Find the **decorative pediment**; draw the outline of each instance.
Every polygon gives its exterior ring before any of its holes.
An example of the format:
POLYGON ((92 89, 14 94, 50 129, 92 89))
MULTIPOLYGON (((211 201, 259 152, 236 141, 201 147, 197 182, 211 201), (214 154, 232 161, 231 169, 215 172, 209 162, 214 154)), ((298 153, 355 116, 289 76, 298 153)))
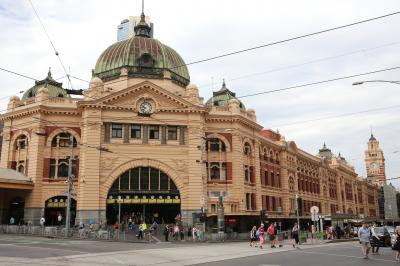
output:
POLYGON ((91 101, 85 101, 79 102, 80 106, 93 106, 112 109, 124 109, 136 111, 139 111, 141 103, 144 101, 149 102, 153 105, 153 111, 156 112, 168 111, 183 112, 203 112, 204 108, 195 105, 177 95, 166 90, 148 81, 146 81, 120 91, 117 91, 101 98, 91 101))

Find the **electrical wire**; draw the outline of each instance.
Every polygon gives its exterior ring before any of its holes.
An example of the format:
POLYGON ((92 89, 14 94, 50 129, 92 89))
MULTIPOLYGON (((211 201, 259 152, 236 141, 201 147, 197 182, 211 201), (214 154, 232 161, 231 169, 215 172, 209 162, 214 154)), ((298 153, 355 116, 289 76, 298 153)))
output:
POLYGON ((47 30, 38 13, 34 5, 33 4, 32 0, 29 0, 29 1, 34 12, 36 16, 39 21, 41 26, 47 37, 52 47, 54 52, 58 59, 69 81, 71 85, 71 88, 73 88, 72 82, 64 64, 59 54, 59 53, 55 47, 55 46, 49 35, 47 30))
POLYGON ((372 112, 375 112, 385 110, 400 108, 400 105, 392 105, 394 106, 389 106, 385 107, 370 109, 359 111, 329 116, 318 118, 307 120, 300 121, 282 124, 271 126, 271 128, 275 128, 291 126, 301 124, 313 122, 338 118, 350 116, 372 112))
MULTIPOLYGON (((326 61, 340 58, 360 53, 362 53, 388 47, 390 46, 399 45, 400 43, 400 42, 393 42, 385 44, 379 46, 371 47, 373 48, 362 49, 345 53, 335 55, 316 59, 297 64, 290 65, 272 69, 260 72, 249 73, 245 75, 235 77, 231 78, 225 79, 225 81, 233 81, 245 79, 250 78, 256 76, 268 74, 282 71, 299 67, 307 65, 326 61)), ((213 86, 213 83, 208 83, 210 84, 206 84, 198 86, 198 88, 203 88, 213 86)))
POLYGON ((179 65, 177 66, 173 66, 172 69, 201 63, 225 57, 242 53, 247 52, 258 49, 276 45, 296 40, 313 36, 320 34, 329 32, 365 23, 377 20, 396 15, 400 14, 400 10, 395 12, 376 17, 371 18, 344 25, 331 28, 319 31, 290 38, 261 45, 240 50, 222 54, 204 59, 202 59, 188 63, 179 65))

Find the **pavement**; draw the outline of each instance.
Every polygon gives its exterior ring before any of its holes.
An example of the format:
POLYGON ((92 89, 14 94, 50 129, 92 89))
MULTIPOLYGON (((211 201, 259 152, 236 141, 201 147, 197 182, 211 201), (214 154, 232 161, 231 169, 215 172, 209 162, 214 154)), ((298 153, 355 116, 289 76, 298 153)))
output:
POLYGON ((382 250, 380 256, 373 256, 368 260, 362 259, 359 245, 355 242, 350 242, 326 244, 302 245, 300 250, 295 249, 288 243, 281 248, 272 249, 267 246, 263 249, 251 247, 246 242, 206 243, 181 242, 175 243, 133 243, 121 242, 51 239, 27 236, 5 235, 0 235, 0 265, 58 265, 62 266, 67 265, 159 265, 167 266, 186 265, 274 265, 318 265, 323 263, 323 266, 338 265, 342 266, 351 265, 399 265, 393 260, 394 252, 387 248, 382 250))

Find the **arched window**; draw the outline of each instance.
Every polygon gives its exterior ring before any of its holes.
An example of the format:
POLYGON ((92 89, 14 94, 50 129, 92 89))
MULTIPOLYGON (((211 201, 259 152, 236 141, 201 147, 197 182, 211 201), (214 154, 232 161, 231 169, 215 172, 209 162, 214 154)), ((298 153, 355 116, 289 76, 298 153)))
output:
POLYGON ((25 149, 28 145, 28 140, 26 135, 23 135, 19 136, 16 140, 15 144, 15 148, 16 150, 20 150, 25 149))
POLYGON ((244 155, 249 156, 251 156, 251 148, 250 144, 246 142, 244 145, 244 155))
MULTIPOLYGON (((70 133, 64 132, 62 132, 54 137, 52 140, 52 142, 51 146, 54 147, 70 147, 70 133)), ((73 139, 73 147, 77 147, 77 142, 75 136, 73 139)))
POLYGON ((210 164, 210 179, 212 180, 214 179, 219 180, 220 178, 220 168, 219 163, 216 163, 214 162, 210 164))
POLYGON ((58 177, 60 178, 64 178, 68 177, 68 160, 64 159, 60 159, 58 165, 58 177))
POLYGON ((208 139, 206 143, 206 149, 207 151, 216 152, 224 152, 226 151, 226 147, 224 142, 221 140, 217 138, 210 138, 212 139, 208 139))

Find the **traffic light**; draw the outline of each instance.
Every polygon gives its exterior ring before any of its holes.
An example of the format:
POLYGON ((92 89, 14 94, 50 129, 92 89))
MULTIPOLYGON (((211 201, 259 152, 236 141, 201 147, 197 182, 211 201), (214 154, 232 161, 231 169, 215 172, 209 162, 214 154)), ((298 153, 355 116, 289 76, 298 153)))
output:
POLYGON ((302 202, 302 198, 300 197, 298 197, 296 198, 297 202, 298 215, 301 216, 302 216, 303 207, 302 202))

